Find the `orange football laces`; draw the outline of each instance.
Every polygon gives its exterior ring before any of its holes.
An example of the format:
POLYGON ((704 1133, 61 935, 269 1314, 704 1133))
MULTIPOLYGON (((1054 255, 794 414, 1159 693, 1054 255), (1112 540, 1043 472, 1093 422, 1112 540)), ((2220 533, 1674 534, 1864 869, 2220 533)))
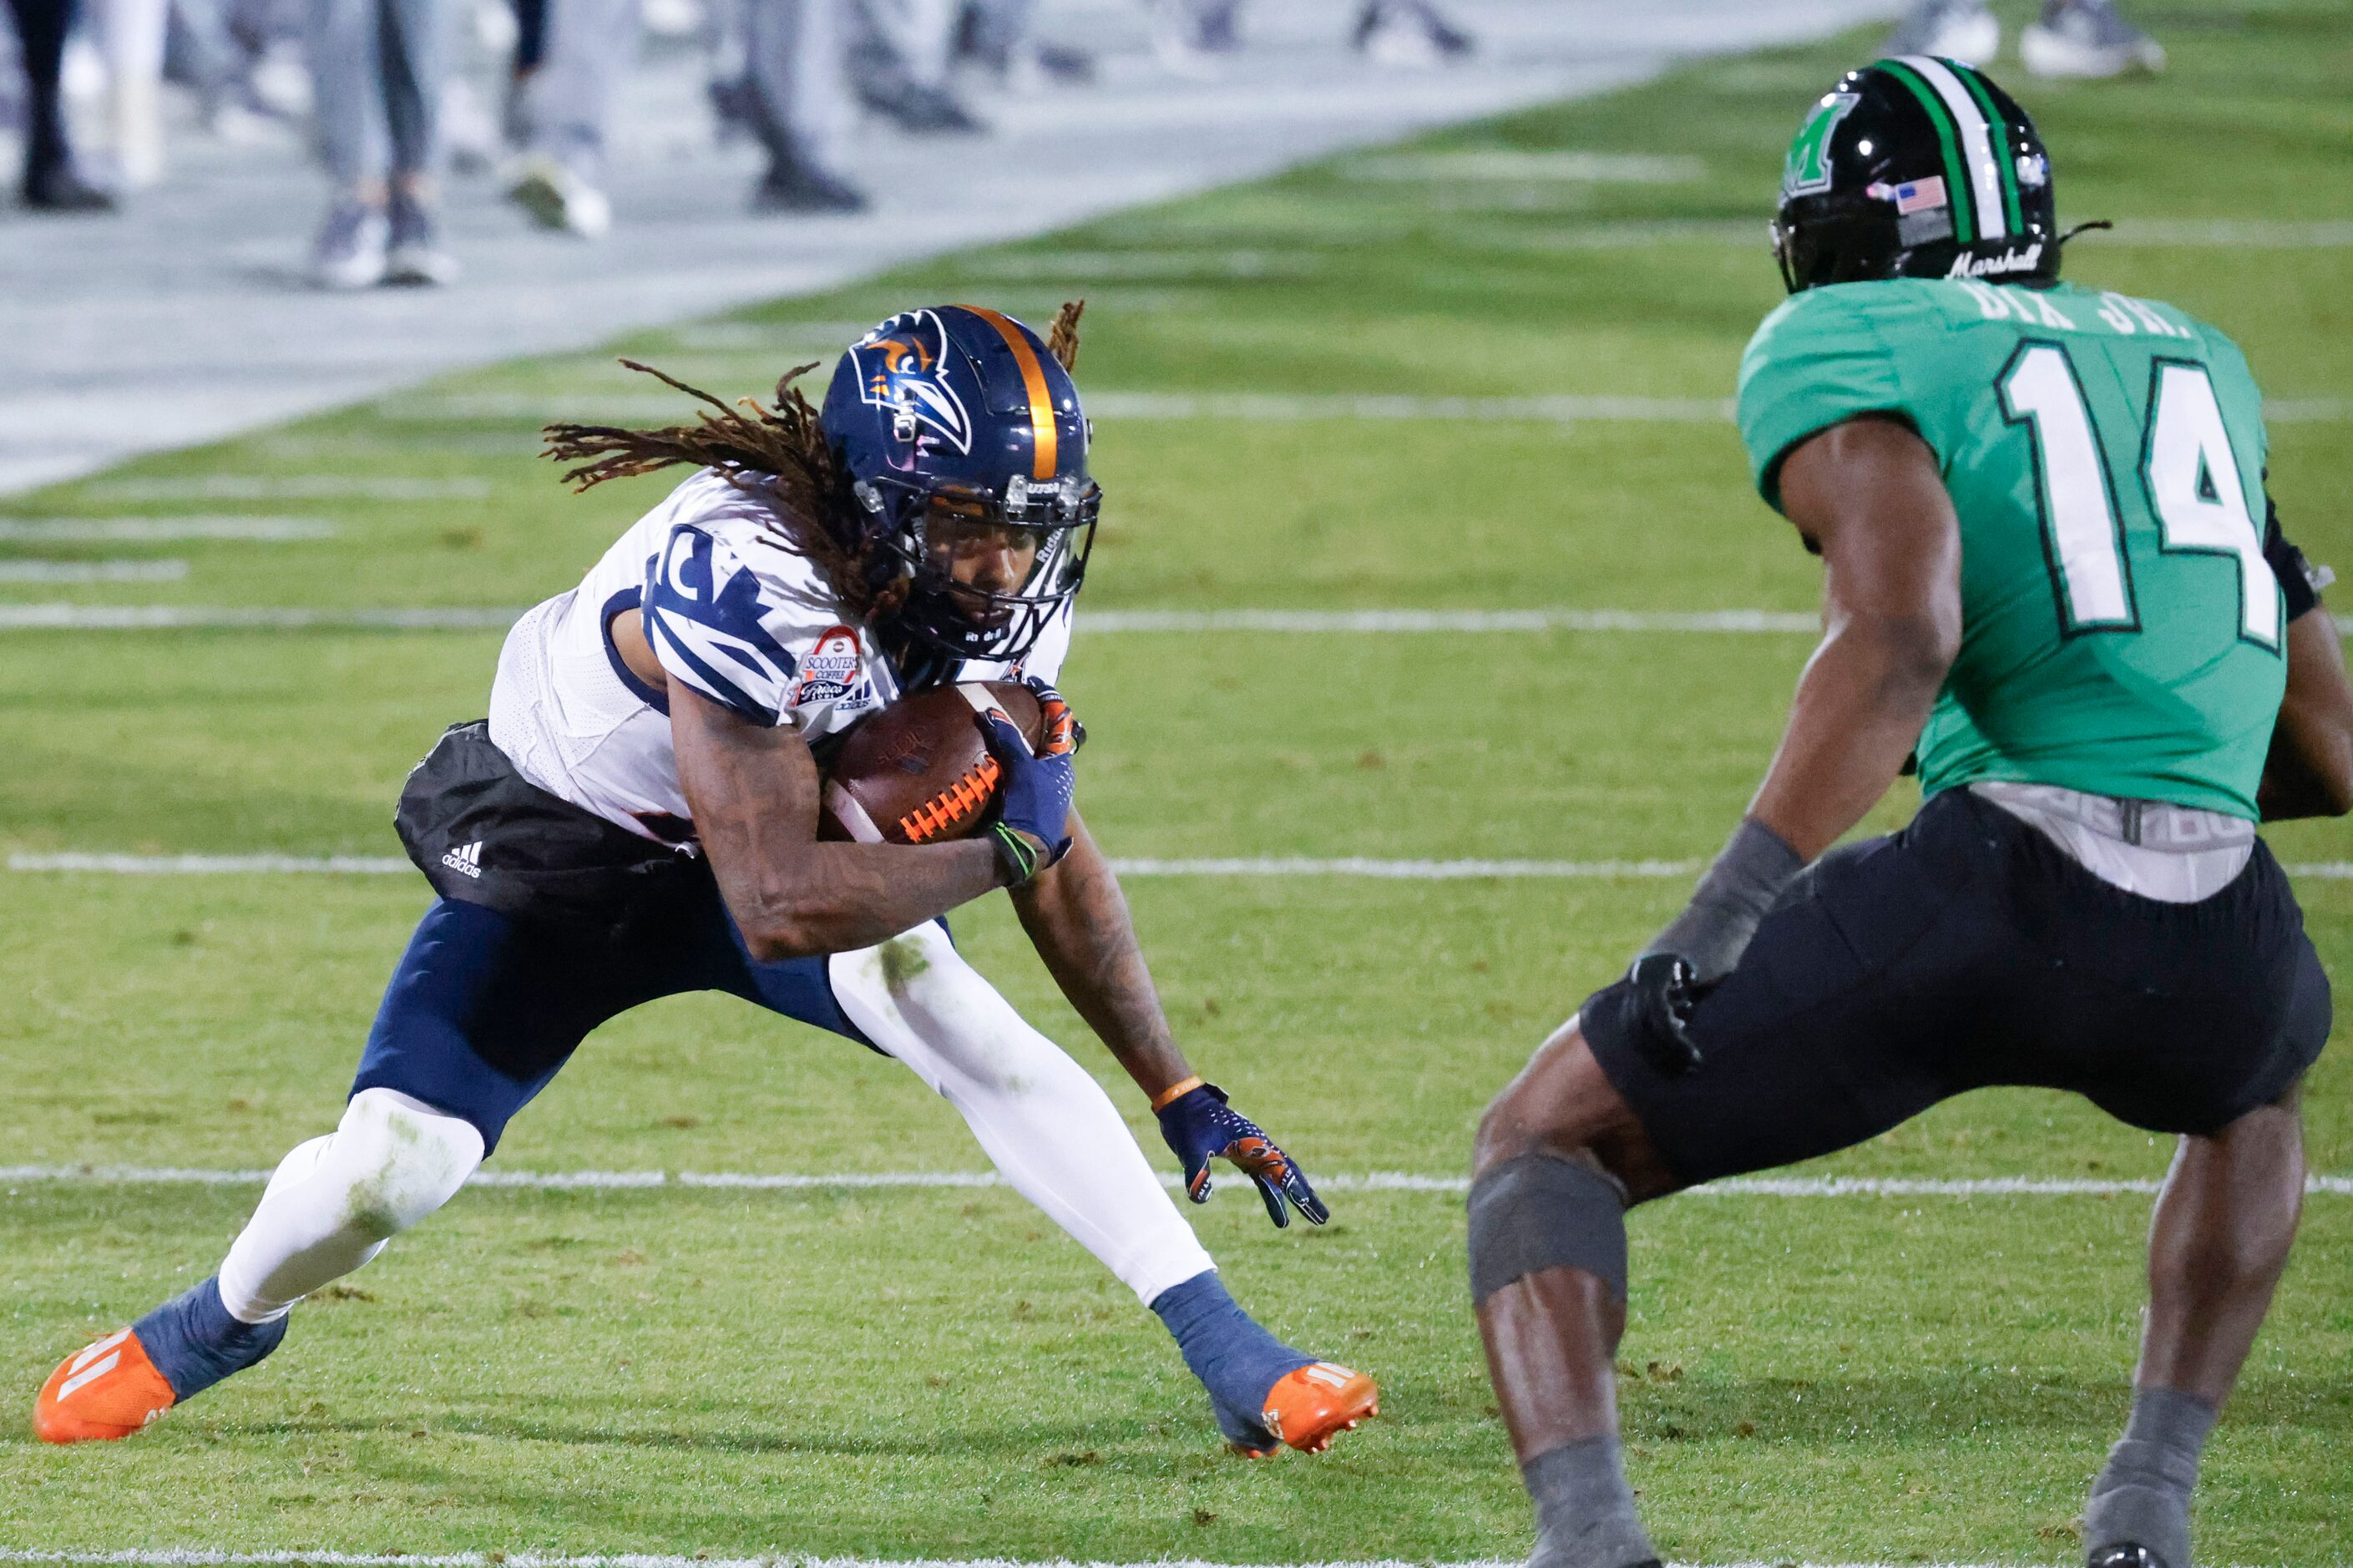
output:
POLYGON ((994 756, 987 756, 951 786, 901 818, 900 825, 909 842, 919 844, 944 834, 980 810, 990 800, 1001 774, 1001 767, 994 756))

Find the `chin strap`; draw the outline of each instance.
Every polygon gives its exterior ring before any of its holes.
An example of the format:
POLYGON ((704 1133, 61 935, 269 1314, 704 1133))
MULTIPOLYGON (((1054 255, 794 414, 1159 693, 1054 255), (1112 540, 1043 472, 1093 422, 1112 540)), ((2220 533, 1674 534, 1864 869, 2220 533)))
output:
POLYGON ((2073 226, 2059 237, 2055 243, 2057 247, 2063 248, 2075 237, 2087 231, 2101 230, 2114 230, 2115 225, 2109 220, 2092 220, 2073 226))

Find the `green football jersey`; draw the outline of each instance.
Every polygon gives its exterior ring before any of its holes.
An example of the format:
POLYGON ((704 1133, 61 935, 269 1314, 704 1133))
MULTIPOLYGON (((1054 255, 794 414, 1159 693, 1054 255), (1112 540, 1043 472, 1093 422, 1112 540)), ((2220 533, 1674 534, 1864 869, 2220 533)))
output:
POLYGON ((1898 279, 1817 288, 1793 296, 1764 321, 1745 353, 1739 378, 1738 417, 1759 491, 1778 509, 1778 463, 1804 437, 1856 415, 1883 411, 1906 420, 1935 452, 1958 518, 1962 555, 1963 643, 1917 748, 1923 787, 1929 793, 1984 779, 2037 783, 2257 816, 2256 791, 2285 682, 2284 600, 2263 552, 2266 442, 2257 389, 2241 352, 2223 334, 2167 305, 2063 285, 2041 290, 1962 279, 1898 279))

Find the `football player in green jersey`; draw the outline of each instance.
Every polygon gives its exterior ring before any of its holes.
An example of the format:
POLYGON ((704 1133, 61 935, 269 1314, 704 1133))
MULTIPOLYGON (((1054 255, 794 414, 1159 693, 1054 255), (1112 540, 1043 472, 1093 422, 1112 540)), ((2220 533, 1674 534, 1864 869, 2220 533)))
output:
POLYGON ((1950 61, 1907 56, 1848 74, 1815 105, 1788 153, 1776 237, 1791 298, 1761 326, 1741 365, 1739 416, 1758 489, 1826 564, 1824 628, 1763 785, 1685 911, 1537 1052, 1482 1122, 1470 1207, 1470 1269, 1492 1373, 1537 1514, 1539 1568, 1621 1568, 1654 1561, 1618 1455, 1611 1365, 1625 1321, 1626 1207, 1709 1179, 1788 1163, 1862 1142, 1967 1089, 2006 1083, 2072 1089, 2128 1123, 2181 1140, 2153 1219, 2147 1323, 2131 1417, 2085 1508, 2087 1559, 2096 1568, 2189 1568, 2188 1507, 2202 1444, 2253 1342, 2289 1251, 2306 1179, 2295 1089, 2329 1032, 2330 993, 2284 873, 2256 835, 2257 822, 2353 806, 2353 700, 2337 634, 2266 500, 2260 399, 2242 357, 2224 335, 2169 306, 2061 283, 2051 167, 2027 116, 1982 74, 1950 61), (1903 832, 1833 850, 1915 756, 1926 800, 1903 832))

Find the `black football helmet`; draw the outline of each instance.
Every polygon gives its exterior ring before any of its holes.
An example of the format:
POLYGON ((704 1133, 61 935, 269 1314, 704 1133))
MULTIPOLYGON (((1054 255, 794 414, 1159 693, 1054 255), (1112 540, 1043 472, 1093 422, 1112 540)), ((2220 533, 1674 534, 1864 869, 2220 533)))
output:
POLYGON ((835 371, 820 416, 824 434, 849 486, 853 517, 878 579, 905 578, 902 607, 881 630, 913 648, 949 660, 1019 661, 1077 593, 1084 575, 1102 496, 1086 466, 1092 429, 1070 374, 1029 326, 988 309, 944 304, 900 313, 879 324, 850 346, 835 371), (952 566, 960 542, 978 536, 1020 563, 1011 578, 991 587, 958 582, 952 566))
POLYGON ((2043 143, 2025 110, 1981 72, 1954 60, 1905 55, 1849 72, 1814 105, 1788 149, 1773 237, 1785 283, 1791 292, 1829 284, 1902 277, 1976 278, 2011 282, 2049 282, 2058 276, 2061 247, 2051 172, 2043 143))

